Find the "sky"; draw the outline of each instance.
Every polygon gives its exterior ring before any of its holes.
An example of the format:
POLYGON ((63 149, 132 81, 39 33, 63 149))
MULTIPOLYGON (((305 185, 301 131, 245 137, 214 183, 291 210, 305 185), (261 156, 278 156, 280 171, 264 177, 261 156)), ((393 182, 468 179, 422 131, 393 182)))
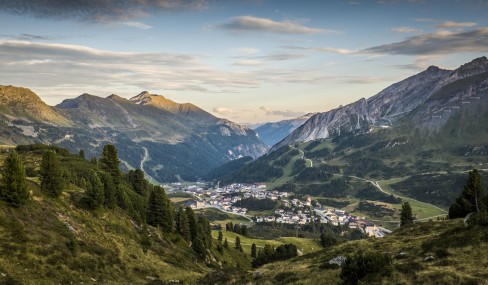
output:
POLYGON ((223 117, 239 123, 253 124, 293 118, 310 112, 323 112, 373 95, 392 84, 422 71, 432 64, 447 69, 454 69, 475 58, 488 55, 488 0, 379 0, 375 1, 309 0, 296 1, 286 0, 89 0, 0 0, 0 84, 30 88, 51 106, 86 93, 104 97, 114 94, 129 98, 143 91, 161 95, 180 103, 190 102, 219 117, 223 117))

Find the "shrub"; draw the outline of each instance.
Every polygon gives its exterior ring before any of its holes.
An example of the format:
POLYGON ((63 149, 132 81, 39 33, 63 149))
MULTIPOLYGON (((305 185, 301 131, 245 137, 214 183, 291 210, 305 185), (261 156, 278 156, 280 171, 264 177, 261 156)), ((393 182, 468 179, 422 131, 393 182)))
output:
POLYGON ((388 275, 392 269, 390 268, 391 262, 391 257, 387 254, 372 252, 364 252, 360 251, 348 257, 347 257, 341 271, 340 278, 348 284, 357 284, 358 281, 368 275, 388 275))

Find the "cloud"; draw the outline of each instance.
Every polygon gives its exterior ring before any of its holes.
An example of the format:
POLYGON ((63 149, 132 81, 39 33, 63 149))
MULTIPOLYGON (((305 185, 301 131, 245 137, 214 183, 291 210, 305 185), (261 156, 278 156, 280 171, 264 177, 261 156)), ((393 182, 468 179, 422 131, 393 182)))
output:
POLYGON ((442 56, 436 55, 426 55, 424 56, 418 56, 413 63, 401 65, 394 65, 394 67, 401 69, 413 70, 417 71, 424 70, 429 66, 431 65, 431 63, 436 61, 438 62, 441 58, 442 60, 442 56))
POLYGON ((254 57, 256 59, 260 59, 274 61, 282 61, 289 60, 298 59, 306 57, 305 55, 301 54, 280 53, 279 53, 272 53, 267 55, 254 57))
POLYGON ((241 60, 236 62, 235 65, 244 66, 256 66, 264 64, 262 63, 264 62, 257 60, 248 59, 244 60, 241 60))
POLYGON ((340 54, 352 54, 356 53, 355 51, 347 49, 340 48, 324 47, 309 47, 291 46, 282 46, 282 48, 293 50, 301 50, 317 52, 333 53, 340 54))
POLYGON ((306 35, 324 33, 334 31, 321 29, 307 27, 295 22, 287 21, 280 22, 265 18, 261 18, 250 16, 239 16, 241 17, 236 17, 227 22, 219 24, 216 27, 227 30, 238 32, 264 32, 282 34, 295 34, 306 35))
POLYGON ((219 114, 219 115, 228 116, 232 115, 235 112, 231 109, 226 107, 215 107, 214 109, 213 107, 213 112, 219 114))
POLYGON ((425 55, 448 54, 474 52, 484 52, 488 51, 488 27, 481 27, 473 30, 456 32, 443 30, 416 36, 410 37, 403 41, 399 42, 372 47, 360 52, 364 53, 391 54, 398 55, 425 55))
POLYGON ((410 27, 399 27, 395 28, 392 28, 391 31, 397 33, 417 33, 421 32, 420 30, 410 27))
POLYGON ((447 21, 443 21, 445 22, 441 22, 441 23, 434 26, 436 28, 458 28, 471 27, 477 25, 477 23, 473 22, 461 22, 447 21))
POLYGON ((25 0, 0 0, 0 9, 7 13, 30 16, 41 18, 68 19, 72 19, 89 22, 93 21, 97 22, 118 21, 142 17, 152 14, 168 11, 189 10, 200 10, 207 7, 207 1, 203 0, 126 0, 122 1, 118 0, 45 0, 41 1, 25 0))
POLYGON ((123 24, 127 26, 136 28, 145 30, 153 28, 153 27, 142 22, 128 21, 130 22, 123 22, 123 24))
POLYGON ((23 34, 13 35, 0 35, 0 38, 4 38, 11 39, 27 41, 42 40, 52 40, 52 38, 51 37, 38 35, 29 34, 21 33, 23 34))
POLYGON ((289 110, 273 110, 267 107, 263 106, 259 108, 261 109, 260 110, 264 111, 266 115, 271 115, 285 117, 289 118, 292 117, 298 117, 304 115, 302 114, 306 114, 304 112, 300 112, 289 110))
POLYGON ((235 52, 241 54, 255 54, 259 52, 260 50, 256 48, 247 47, 244 47, 240 48, 234 49, 235 52))

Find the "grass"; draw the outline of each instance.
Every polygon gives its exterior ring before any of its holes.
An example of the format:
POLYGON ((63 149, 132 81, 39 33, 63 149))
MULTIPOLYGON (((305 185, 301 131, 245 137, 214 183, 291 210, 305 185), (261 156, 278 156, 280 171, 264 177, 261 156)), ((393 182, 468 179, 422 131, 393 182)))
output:
MULTIPOLYGON (((321 249, 321 247, 318 242, 308 238, 283 237, 278 239, 270 240, 256 239, 241 235, 231 232, 225 231, 225 227, 222 231, 224 239, 227 238, 230 247, 234 247, 236 237, 239 236, 243 249, 245 253, 250 254, 252 243, 256 244, 257 248, 263 248, 267 243, 276 247, 280 245, 288 243, 292 243, 296 245, 298 249, 304 254, 311 253, 321 249)), ((212 230, 212 235, 216 240, 218 236, 218 230, 212 230)))
MULTIPOLYGON (((488 273, 486 269, 488 265, 488 233, 487 228, 475 227, 467 230, 463 225, 462 220, 443 220, 416 224, 407 228, 400 229, 382 239, 369 239, 342 243, 330 248, 281 262, 267 264, 255 271, 248 271, 232 272, 233 276, 239 276, 235 281, 226 284, 342 284, 340 277, 340 269, 333 269, 326 266, 329 260, 340 255, 345 256, 361 250, 372 251, 386 253, 393 257, 390 274, 383 276, 371 274, 359 283, 362 284, 488 284, 488 273), (434 256, 435 260, 429 263, 423 260, 428 256, 434 256), (402 258, 396 257, 401 251, 407 255, 402 258)), ((214 284, 215 280, 209 279, 201 280, 203 284, 214 284)))

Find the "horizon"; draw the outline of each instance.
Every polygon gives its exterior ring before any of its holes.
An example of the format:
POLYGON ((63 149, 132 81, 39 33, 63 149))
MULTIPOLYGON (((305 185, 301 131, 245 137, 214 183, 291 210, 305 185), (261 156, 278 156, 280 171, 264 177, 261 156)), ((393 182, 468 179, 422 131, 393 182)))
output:
POLYGON ((41 5, 36 2, 26 0, 9 3, 1 0, 0 59, 2 84, 29 88, 51 106, 86 93, 101 97, 115 94, 128 99, 145 90, 179 103, 191 103, 218 117, 249 125, 292 119, 308 113, 324 112, 374 95, 390 85, 420 72, 432 65, 451 70, 488 53, 488 25, 484 12, 488 6, 486 1, 356 1, 308 1, 300 3, 293 1, 196 1, 158 1, 149 3, 132 0, 122 4, 115 1, 63 5, 57 0, 50 0, 41 5))

